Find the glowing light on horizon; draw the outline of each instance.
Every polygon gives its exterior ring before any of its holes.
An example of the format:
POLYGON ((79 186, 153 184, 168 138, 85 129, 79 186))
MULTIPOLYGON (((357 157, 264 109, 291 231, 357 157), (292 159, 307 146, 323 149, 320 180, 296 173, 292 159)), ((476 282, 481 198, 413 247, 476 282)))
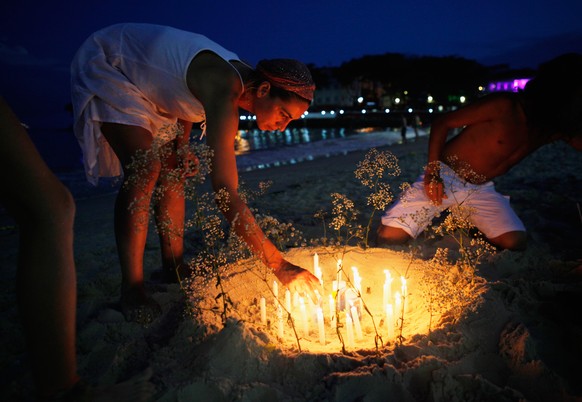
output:
POLYGON ((507 81, 501 81, 493 82, 489 83, 488 88, 490 92, 503 91, 508 91, 517 92, 524 89, 527 83, 531 79, 527 78, 518 78, 520 79, 515 79, 507 81))

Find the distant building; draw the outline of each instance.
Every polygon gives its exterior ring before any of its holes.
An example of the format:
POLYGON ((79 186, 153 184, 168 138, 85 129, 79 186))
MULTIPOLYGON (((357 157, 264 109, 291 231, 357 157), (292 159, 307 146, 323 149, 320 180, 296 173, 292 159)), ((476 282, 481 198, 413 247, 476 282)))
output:
POLYGON ((354 91, 347 87, 343 86, 338 83, 332 83, 334 84, 329 84, 324 87, 318 87, 314 95, 312 106, 321 107, 348 107, 353 105, 355 96, 354 91))
POLYGON ((518 78, 514 79, 496 81, 488 83, 488 91, 491 92, 507 91, 514 92, 518 92, 519 90, 523 90, 525 86, 530 79, 531 78, 518 78))

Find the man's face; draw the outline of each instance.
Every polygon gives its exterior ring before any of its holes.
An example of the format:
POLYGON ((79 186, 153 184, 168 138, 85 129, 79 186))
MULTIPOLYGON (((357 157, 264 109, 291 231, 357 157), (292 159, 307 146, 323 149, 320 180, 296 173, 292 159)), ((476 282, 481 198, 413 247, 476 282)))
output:
POLYGON ((289 100, 285 101, 277 97, 273 97, 268 93, 262 96, 258 93, 255 103, 254 111, 259 129, 273 131, 277 130, 284 131, 288 124, 293 120, 299 119, 308 108, 309 106, 308 102, 292 96, 289 100))

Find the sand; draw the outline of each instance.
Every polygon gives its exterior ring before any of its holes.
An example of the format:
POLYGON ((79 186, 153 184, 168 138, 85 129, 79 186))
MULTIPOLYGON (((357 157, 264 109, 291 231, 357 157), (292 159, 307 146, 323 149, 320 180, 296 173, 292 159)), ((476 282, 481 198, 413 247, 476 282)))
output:
MULTIPOLYGON (((498 190, 512 197, 513 206, 528 228, 529 248, 524 252, 501 251, 477 267, 482 303, 456 321, 434 318, 429 327, 421 287, 423 262, 432 256, 436 248, 455 246, 448 238, 418 241, 418 258, 409 270, 409 247, 337 249, 318 245, 287 249, 287 259, 313 270, 313 254, 318 253, 325 288, 322 300, 325 340, 322 345, 311 302, 306 302, 310 328, 305 334, 300 306, 291 308, 298 336, 284 319, 282 335, 271 285, 275 278, 249 260, 233 266, 225 286, 234 303, 225 323, 212 311, 191 318, 184 291, 177 285, 147 284, 150 291, 163 308, 163 315, 147 327, 125 321, 117 306, 120 280, 113 230, 114 190, 78 197, 75 242, 78 277, 78 357, 80 374, 97 384, 112 384, 151 366, 157 401, 564 401, 582 400, 579 363, 582 356, 582 317, 580 313, 582 290, 582 220, 579 209, 582 202, 582 155, 562 144, 553 144, 541 149, 496 182, 498 190), (361 311, 362 338, 342 345, 330 320, 329 301, 340 255, 349 280, 355 265, 362 278, 362 297, 372 314, 361 311), (394 278, 393 292, 400 290, 400 274, 406 275, 409 295, 406 299, 402 341, 389 337, 382 301, 386 268, 394 278), (261 297, 265 297, 267 322, 261 322, 261 297)), ((242 180, 251 188, 263 179, 274 181, 268 193, 252 205, 301 230, 308 239, 322 237, 322 224, 312 215, 319 209, 331 207, 331 192, 344 193, 363 209, 366 195, 353 174, 356 164, 364 158, 364 151, 240 174, 242 180)), ((30 375, 15 303, 14 289, 17 233, 8 216, 2 215, 0 229, 2 353, 2 400, 18 401, 30 398, 30 375)), ((403 173, 391 185, 397 194, 399 182, 411 181, 420 171, 426 156, 426 138, 389 148, 398 156, 403 173)), ((153 233, 147 243, 144 268, 147 278, 160 267, 159 246, 153 233)), ((210 287, 201 306, 210 308, 215 302, 210 287)), ((279 286, 279 304, 285 305, 284 288, 279 286)), ((342 335, 347 340, 346 326, 341 327, 342 335)), ((343 326, 347 318, 339 314, 343 326)))

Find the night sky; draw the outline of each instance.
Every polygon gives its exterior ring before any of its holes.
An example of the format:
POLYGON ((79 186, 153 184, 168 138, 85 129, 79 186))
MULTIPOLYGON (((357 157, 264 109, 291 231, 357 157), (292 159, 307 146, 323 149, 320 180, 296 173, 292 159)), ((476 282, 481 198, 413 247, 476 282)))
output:
POLYGON ((391 52, 412 55, 448 56, 453 55, 476 60, 486 65, 505 63, 514 68, 535 67, 541 62, 568 51, 582 52, 582 0, 493 0, 481 1, 451 0, 397 1, 383 0, 365 1, 326 0, 266 1, 195 0, 136 1, 110 0, 66 2, 50 2, 6 0, 0 6, 0 92, 12 105, 21 119, 33 125, 49 127, 62 126, 70 117, 64 106, 69 102, 69 63, 76 49, 90 33, 110 24, 121 22, 147 22, 167 25, 204 34, 252 64, 263 58, 290 57, 320 66, 336 66, 359 56, 391 52))

